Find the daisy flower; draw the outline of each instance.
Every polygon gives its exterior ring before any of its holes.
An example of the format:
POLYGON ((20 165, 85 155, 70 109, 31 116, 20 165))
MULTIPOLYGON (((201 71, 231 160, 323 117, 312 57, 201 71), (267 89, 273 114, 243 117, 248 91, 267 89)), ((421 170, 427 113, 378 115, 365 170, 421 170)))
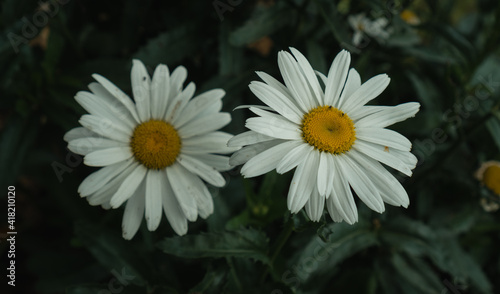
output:
MULTIPOLYGON (((500 197, 500 162, 491 160, 483 163, 480 167, 475 173, 476 179, 480 181, 481 185, 485 186, 496 195, 500 197)), ((500 207, 498 203, 498 198, 494 199, 481 198, 480 203, 484 210, 490 212, 497 211, 500 207), (496 202, 492 201, 496 200, 496 202)))
POLYGON ((215 89, 194 97, 195 86, 192 82, 182 89, 188 73, 183 66, 178 67, 171 73, 166 65, 157 66, 151 79, 143 63, 134 59, 131 74, 131 78, 134 101, 107 79, 97 74, 92 75, 96 81, 88 85, 91 92, 79 91, 74 99, 89 113, 82 116, 79 122, 82 126, 71 130, 64 137, 71 151, 84 156, 84 163, 89 166, 104 167, 85 178, 78 189, 79 194, 87 199, 91 205, 101 205, 105 208, 117 208, 126 202, 122 225, 124 239, 131 239, 136 233, 145 214, 148 229, 154 232, 160 223, 163 210, 173 230, 180 236, 187 233, 187 221, 195 221, 198 215, 206 219, 213 211, 213 201, 204 181, 216 187, 224 186, 225 180, 219 172, 230 169, 229 158, 218 154, 229 153, 239 148, 230 148, 226 145, 232 135, 217 130, 230 122, 231 118, 228 113, 221 113, 223 90, 215 89))
POLYGON ((388 25, 388 20, 382 17, 372 21, 366 17, 364 13, 362 13, 355 15, 350 15, 348 18, 348 22, 354 31, 352 42, 356 46, 360 45, 363 38, 365 34, 372 38, 373 38, 380 42, 384 41, 388 39, 390 35, 389 31, 384 28, 388 25))
POLYGON ((246 146, 233 154, 230 160, 231 165, 244 164, 240 171, 244 177, 255 177, 275 169, 280 175, 296 168, 289 190, 287 200, 288 209, 293 213, 297 213, 304 207, 311 220, 317 221, 321 218, 325 204, 333 220, 339 222, 343 220, 351 224, 357 221, 358 215, 352 191, 371 209, 380 213, 384 211, 384 202, 396 206, 409 206, 408 195, 400 183, 381 163, 410 176, 418 160, 410 151, 412 142, 400 134, 385 127, 415 115, 419 111, 420 104, 413 102, 392 106, 365 106, 367 102, 378 96, 388 85, 390 80, 386 73, 376 76, 362 84, 359 74, 353 69, 349 70, 350 54, 344 50, 338 54, 332 64, 327 76, 314 71, 308 61, 298 50, 291 48, 292 55, 287 52, 279 52, 278 65, 284 80, 284 85, 266 73, 256 72, 264 82, 253 81, 248 88, 267 106, 245 106, 258 116, 247 119, 246 127, 251 130, 233 137, 227 146, 235 147, 246 146))

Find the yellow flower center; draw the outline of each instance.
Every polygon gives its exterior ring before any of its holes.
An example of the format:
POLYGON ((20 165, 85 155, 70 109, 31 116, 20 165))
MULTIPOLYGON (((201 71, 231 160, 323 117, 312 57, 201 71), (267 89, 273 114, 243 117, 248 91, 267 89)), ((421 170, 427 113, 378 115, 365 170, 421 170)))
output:
POLYGON ((495 165, 492 165, 486 169, 483 175, 483 181, 485 185, 495 193, 500 196, 500 167, 495 165))
POLYGON ((172 125, 166 122, 159 120, 150 120, 137 126, 134 130, 130 143, 135 159, 149 169, 162 169, 171 165, 174 163, 181 149, 181 141, 179 135, 172 125))
POLYGON ((356 138, 354 124, 350 118, 345 113, 334 107, 328 106, 319 106, 303 116, 301 128, 303 140, 320 151, 327 152, 334 154, 340 154, 350 150, 356 138))

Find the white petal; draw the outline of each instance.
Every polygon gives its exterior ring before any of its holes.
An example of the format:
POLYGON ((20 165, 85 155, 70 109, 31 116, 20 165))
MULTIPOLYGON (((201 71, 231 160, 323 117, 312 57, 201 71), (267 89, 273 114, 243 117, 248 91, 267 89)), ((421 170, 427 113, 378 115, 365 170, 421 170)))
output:
POLYGON ((150 87, 151 81, 149 75, 145 66, 140 60, 134 59, 133 62, 133 66, 131 72, 131 80, 133 95, 136 105, 138 115, 142 122, 148 121, 151 117, 150 108, 150 87))
POLYGON ((182 236, 186 234, 188 229, 187 220, 183 212, 172 188, 170 182, 165 173, 165 177, 164 186, 162 192, 163 200, 162 198, 164 212, 172 228, 177 234, 182 236))
POLYGON ((167 107, 169 98, 170 86, 170 76, 168 67, 163 64, 159 64, 156 68, 152 78, 151 87, 151 99, 150 108, 151 114, 153 119, 161 119, 164 117, 167 107))
POLYGON ((287 199, 287 203, 289 210, 293 213, 297 213, 305 204, 309 199, 311 194, 317 185, 317 170, 319 162, 319 152, 310 152, 304 160, 297 168, 293 177, 290 187, 287 199))
POLYGON ((337 55, 332 63, 328 73, 328 79, 325 88, 324 105, 328 105, 336 107, 341 93, 347 78, 350 62, 351 57, 349 52, 345 50, 340 51, 337 55))
POLYGON ((290 50, 294 56, 302 73, 306 80, 312 96, 317 100, 318 105, 323 105, 323 101, 324 95, 320 85, 313 69, 308 61, 301 52, 294 48, 290 48, 290 50))
POLYGON ((196 136, 185 139, 182 143, 182 153, 189 154, 198 154, 215 153, 224 154, 233 152, 239 149, 239 147, 227 147, 228 140, 233 137, 232 135, 224 132, 217 131, 215 132, 209 132, 211 133, 196 136))
POLYGON ((280 162, 284 155, 288 154, 290 151, 302 143, 298 141, 288 141, 270 148, 257 155, 244 164, 241 170, 241 174, 246 178, 258 176, 268 172, 276 168, 276 165, 280 162))
POLYGON ((98 98, 100 103, 107 105, 108 109, 113 113, 113 117, 119 120, 123 123, 133 129, 137 122, 126 106, 122 104, 119 100, 110 93, 100 84, 96 82, 91 82, 88 86, 94 95, 98 98))
POLYGON ((103 138, 87 137, 85 138, 76 139, 70 141, 68 145, 68 149, 74 153, 82 155, 86 155, 94 151, 110 148, 117 147, 126 147, 130 146, 126 143, 103 138))
POLYGON ((164 171, 153 170, 149 170, 146 176, 145 201, 145 216, 147 223, 148 230, 152 231, 156 230, 160 223, 162 214, 162 189, 163 183, 166 178, 164 171))
POLYGON ((408 165, 394 155, 389 153, 384 150, 384 147, 370 143, 359 140, 357 140, 353 146, 354 149, 359 151, 367 155, 372 158, 381 162, 407 175, 411 177, 412 173, 408 165))
POLYGON ((217 130, 228 124, 231 120, 231 116, 227 113, 217 113, 207 116, 191 121, 182 127, 177 130, 183 139, 213 131, 217 130))
POLYGON ((144 214, 144 206, 145 208, 144 199, 144 184, 140 184, 143 186, 138 188, 132 197, 127 201, 123 216, 122 223, 122 235, 125 240, 130 240, 134 237, 138 230, 142 221, 144 214))
POLYGON ((278 54, 278 64, 279 68, 284 80, 285 84, 289 90, 292 96, 303 111, 306 112, 315 107, 318 106, 318 102, 313 98, 311 93, 307 90, 307 83, 303 75, 298 66, 296 61, 290 53, 281 50, 278 54))
POLYGON ((315 187, 309 199, 305 205, 305 209, 307 214, 311 220, 311 221, 316 222, 320 221, 322 215, 323 215, 325 200, 325 196, 321 196, 318 192, 317 187, 315 187))
POLYGON ((318 170, 317 185, 319 194, 326 197, 331 193, 333 178, 335 173, 335 169, 334 162, 332 158, 333 155, 327 152, 320 152, 320 158, 318 170))
POLYGON ((132 157, 133 155, 129 146, 125 147, 118 147, 110 148, 94 151, 88 154, 84 158, 84 163, 89 166, 105 166, 114 164, 119 162, 124 161, 132 157))
POLYGON ((127 168, 118 174, 101 188, 94 193, 88 196, 87 199, 90 205, 104 205, 109 208, 105 209, 110 209, 110 201, 112 197, 123 183, 126 178, 136 169, 139 164, 137 163, 132 163, 131 165, 127 166, 127 168))
POLYGON ((175 119, 173 123, 178 129, 190 121, 201 116, 201 114, 208 109, 212 109, 212 112, 219 112, 222 105, 221 99, 225 94, 224 90, 220 89, 213 89, 195 97, 189 101, 184 110, 182 114, 175 119), (216 105, 216 108, 212 107, 216 105), (213 106, 210 108, 208 107, 213 106))
POLYGON ((388 147, 389 148, 393 148, 404 151, 410 151, 412 146, 411 142, 407 138, 400 134, 392 130, 380 128, 356 128, 356 139, 362 140, 373 143, 388 147))
MULTIPOLYGON (((180 93, 184 83, 187 77, 187 71, 185 67, 183 66, 177 66, 179 67, 175 68, 170 77, 170 88, 169 97, 173 98, 174 97, 175 97, 180 93)), ((169 104, 172 103, 170 99, 169 104)))
POLYGON ((360 166, 347 155, 343 154, 338 156, 338 162, 341 166, 340 167, 343 171, 347 178, 351 186, 356 193, 359 198, 371 209, 377 212, 382 213, 385 209, 383 201, 378 190, 372 182, 366 175, 360 166))
POLYGON ((300 124, 302 117, 302 111, 298 109, 291 97, 288 97, 277 89, 269 85, 265 84, 261 82, 254 81, 249 85, 249 89, 264 103, 269 106, 283 116, 289 120, 298 124, 300 124))
POLYGON ((176 161, 192 173, 197 175, 207 182, 217 187, 221 187, 225 185, 225 180, 219 172, 213 167, 207 165, 201 161, 195 158, 183 154, 179 154, 176 161))
POLYGON ((296 147, 283 156, 283 157, 277 165, 276 168, 277 172, 281 174, 285 173, 299 165, 306 158, 309 153, 314 152, 314 150, 312 146, 306 143, 301 142, 301 144, 296 147))
POLYGON ((131 135, 130 131, 123 127, 123 125, 119 125, 114 123, 110 120, 106 118, 103 118, 92 115, 83 115, 79 121, 80 124, 90 130, 105 137, 118 141, 122 142, 129 143, 131 135))
POLYGON ((176 198, 184 214, 189 221, 196 221, 197 217, 197 207, 195 199, 197 191, 193 185, 188 179, 193 175, 178 163, 175 163, 166 169, 168 178, 174 192, 176 198))
POLYGON ((143 165, 138 165, 132 172, 123 182, 118 189, 114 194, 111 199, 110 204, 112 208, 117 208, 120 206, 131 197, 143 180, 146 174, 147 170, 143 165))
POLYGON ((372 179, 372 181, 380 192, 384 202, 391 204, 391 205, 407 207, 409 204, 409 199, 407 193, 399 181, 377 161, 355 150, 351 150, 350 153, 353 159, 357 161, 366 171, 366 175, 372 179))
POLYGON ((185 107, 189 101, 192 97, 195 91, 195 84, 191 82, 188 86, 170 101, 165 116, 164 120, 170 122, 174 123, 174 122, 179 116, 183 115, 183 111, 185 107))
POLYGON ((419 110, 420 104, 416 102, 409 102, 392 107, 388 107, 383 110, 367 116, 363 118, 356 122, 356 127, 379 127, 383 128, 391 125, 398 122, 403 121, 409 118, 414 116, 419 110))
POLYGON ((256 155, 267 149, 286 141, 282 140, 275 139, 275 140, 268 141, 247 146, 237 151, 230 157, 229 164, 232 166, 236 166, 242 164, 246 162, 256 155))
POLYGON ((252 131, 248 131, 237 135, 233 137, 227 142, 227 146, 230 147, 238 147, 268 141, 275 139, 272 137, 268 136, 252 131))
POLYGON ((346 221, 347 223, 352 224, 358 221, 358 213, 356 205, 348 181, 342 171, 338 162, 338 157, 335 157, 335 175, 333 179, 333 187, 331 195, 330 195, 327 203, 327 207, 331 217, 335 220, 339 218, 339 217, 346 221))
POLYGON ((338 104, 338 106, 341 110, 345 101, 345 100, 349 99, 353 93, 359 89, 361 85, 361 79, 359 73, 353 68, 349 70, 349 71, 346 83, 343 90, 340 98, 338 104))
POLYGON ((121 173, 134 162, 131 158, 131 160, 119 162, 115 164, 104 167, 86 177, 79 186, 78 189, 79 194, 83 197, 87 196, 97 191, 103 187, 111 180, 121 173))
POLYGON ((245 126, 249 129, 256 132, 272 137, 280 139, 295 140, 302 140, 300 126, 293 123, 287 120, 282 118, 281 116, 275 115, 269 113, 269 114, 264 117, 254 117, 247 119, 245 126))
POLYGON ((78 127, 72 129, 65 134, 63 138, 66 142, 69 142, 73 140, 90 137, 94 137, 96 138, 100 137, 100 135, 91 131, 88 129, 84 127, 78 127))
POLYGON ((347 113, 349 113, 364 105, 371 100, 375 98, 383 92, 390 83, 390 78, 385 74, 381 74, 373 77, 361 85, 342 105, 341 110, 347 113))
POLYGON ((139 118, 137 114, 136 108, 130 97, 117 87, 111 82, 105 78, 98 74, 93 74, 92 77, 102 85, 106 90, 123 104, 130 113, 132 116, 136 121, 136 122, 140 122, 139 118))
POLYGON ((200 160, 209 166, 214 167, 216 170, 221 171, 226 171, 232 169, 232 168, 229 164, 229 157, 225 156, 218 155, 212 154, 189 154, 189 157, 190 156, 199 160, 200 160))
POLYGON ((390 106, 382 106, 366 105, 364 106, 359 108, 349 113, 349 117, 355 122, 367 116, 372 114, 377 113, 388 108, 392 109, 394 107, 390 106))

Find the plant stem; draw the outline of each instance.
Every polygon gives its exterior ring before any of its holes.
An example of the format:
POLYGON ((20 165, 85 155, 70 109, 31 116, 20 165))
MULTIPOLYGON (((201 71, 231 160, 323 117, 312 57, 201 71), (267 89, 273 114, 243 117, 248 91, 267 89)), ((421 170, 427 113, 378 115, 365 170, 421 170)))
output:
POLYGON ((261 283, 263 283, 269 272, 270 268, 274 268, 274 263, 281 250, 286 243, 290 236, 293 231, 293 222, 292 217, 290 217, 285 225, 284 229, 283 230, 278 237, 274 245, 274 247, 270 260, 270 265, 263 274, 260 279, 261 283))

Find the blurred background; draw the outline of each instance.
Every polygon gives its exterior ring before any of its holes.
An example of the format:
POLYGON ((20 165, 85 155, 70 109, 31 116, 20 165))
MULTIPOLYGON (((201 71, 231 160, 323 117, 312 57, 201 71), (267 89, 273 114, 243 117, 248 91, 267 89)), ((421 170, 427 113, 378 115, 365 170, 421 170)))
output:
POLYGON ((488 175, 476 172, 483 162, 500 160, 500 2, 493 0, 362 0, 313 0, 110 1, 54 0, 50 1, 2 0, 0 6, 0 174, 1 190, 0 235, 1 293, 79 294, 96 293, 411 293, 500 293, 500 196, 500 169, 489 169, 488 175), (65 132, 78 126, 78 119, 85 112, 73 99, 78 91, 86 90, 93 73, 102 74, 130 95, 130 71, 133 58, 142 59, 151 74, 158 63, 167 64, 171 70, 180 64, 188 68, 188 80, 197 83, 197 94, 212 88, 225 88, 224 110, 232 113, 233 121, 225 130, 234 134, 244 131, 244 120, 251 114, 244 110, 231 111, 240 104, 263 104, 248 91, 248 82, 258 79, 255 70, 264 71, 281 80, 277 64, 277 52, 294 47, 304 53, 315 69, 326 74, 334 57, 342 48, 352 52, 352 66, 356 68, 364 81, 377 74, 386 72, 392 79, 391 84, 373 104, 392 105, 417 100, 422 106, 416 117, 391 127, 411 139, 419 163, 410 179, 393 172, 408 191, 411 203, 408 209, 388 207, 383 215, 371 211, 357 199, 360 221, 356 225, 334 224, 326 212, 319 223, 311 223, 305 214, 289 215, 286 206, 286 195, 292 172, 281 176, 273 172, 254 179, 241 179, 238 169, 225 173, 228 185, 221 189, 211 188, 216 211, 208 220, 190 223, 188 236, 177 237, 164 219, 158 231, 148 232, 144 223, 132 242, 121 238, 122 209, 108 210, 91 206, 76 193, 79 183, 95 169, 83 165, 81 156, 71 153, 62 138, 65 132), (16 288, 7 285, 8 248, 7 186, 16 186, 16 288))

